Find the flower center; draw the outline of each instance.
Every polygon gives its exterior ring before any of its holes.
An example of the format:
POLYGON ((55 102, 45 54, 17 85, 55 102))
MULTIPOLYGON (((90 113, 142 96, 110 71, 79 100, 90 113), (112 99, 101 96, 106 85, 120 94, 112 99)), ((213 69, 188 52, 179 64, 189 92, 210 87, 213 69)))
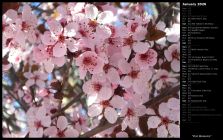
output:
POLYGON ((166 75, 162 75, 160 78, 164 80, 168 78, 168 76, 166 75))
POLYGON ((128 37, 130 38, 125 38, 124 41, 124 45, 127 45, 132 46, 132 45, 134 42, 132 36, 128 37))
POLYGON ((170 119, 169 121, 168 117, 163 117, 162 119, 161 117, 162 124, 167 126, 168 124, 169 122, 170 124, 170 119))
POLYGON ((100 104, 104 107, 104 108, 110 106, 110 104, 108 100, 104 100, 103 102, 102 100, 100 104))
POLYGON ((65 37, 62 35, 59 36, 59 41, 62 42, 64 42, 65 41, 65 37))
POLYGON ((60 129, 57 134, 57 136, 61 138, 64 137, 65 137, 64 131, 60 131, 60 129))
POLYGON ((87 37, 87 34, 84 30, 80 29, 79 32, 83 37, 87 37))
POLYGON ((175 59, 179 60, 180 58, 179 59, 180 56, 178 52, 176 51, 178 50, 176 50, 172 52, 172 56, 174 60, 175 59))
POLYGON ((41 121, 36 121, 35 120, 34 125, 37 129, 41 127, 42 127, 41 121))
POLYGON ((147 54, 140 54, 140 59, 144 61, 146 61, 148 59, 149 55, 147 54))
POLYGON ((102 87, 103 86, 99 83, 94 83, 93 85, 93 89, 98 92, 99 92, 102 87))
POLYGON ((136 79, 138 76, 139 71, 131 71, 129 74, 129 76, 133 78, 134 79, 136 79))
POLYGON ((132 109, 128 108, 127 112, 127 116, 130 117, 135 115, 134 111, 132 109))
POLYGON ((83 60, 83 64, 86 65, 92 65, 92 59, 89 57, 85 57, 83 60))
POLYGON ((131 26, 131 31, 134 32, 135 32, 136 28, 138 27, 138 23, 133 23, 131 26))
POLYGON ((21 27, 22 25, 22 29, 20 30, 24 31, 27 31, 30 26, 25 22, 23 20, 21 27))

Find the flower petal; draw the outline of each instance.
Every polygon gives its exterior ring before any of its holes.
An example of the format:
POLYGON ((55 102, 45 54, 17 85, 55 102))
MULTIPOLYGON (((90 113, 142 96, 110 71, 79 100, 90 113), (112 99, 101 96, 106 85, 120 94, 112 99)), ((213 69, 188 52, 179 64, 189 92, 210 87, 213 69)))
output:
POLYGON ((85 11, 86 17, 92 19, 93 20, 94 18, 95 20, 98 14, 98 11, 97 7, 91 4, 87 4, 85 7, 85 11))
POLYGON ((159 117, 155 116, 152 116, 148 118, 147 124, 149 129, 152 128, 157 128, 160 123, 161 123, 161 119, 159 117))
POLYGON ((67 49, 65 45, 65 44, 59 42, 59 43, 56 44, 53 49, 53 55, 56 57, 61 57, 65 55, 67 51, 67 49))
POLYGON ((97 104, 95 104, 91 105, 88 109, 88 114, 90 117, 94 117, 97 116, 102 113, 102 111, 103 107, 101 105, 97 104))
POLYGON ((118 115, 114 108, 108 107, 106 107, 104 113, 105 118, 109 121, 108 122, 112 124, 115 123, 118 117, 118 115))
POLYGON ((61 116, 60 116, 57 121, 57 128, 62 131, 67 127, 68 123, 67 119, 65 118, 67 117, 61 116))

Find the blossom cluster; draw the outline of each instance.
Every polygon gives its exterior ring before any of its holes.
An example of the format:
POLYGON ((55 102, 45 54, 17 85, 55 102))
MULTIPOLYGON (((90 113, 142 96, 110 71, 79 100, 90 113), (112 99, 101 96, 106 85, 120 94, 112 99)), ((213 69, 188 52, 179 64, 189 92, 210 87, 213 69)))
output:
MULTIPOLYGON (((179 117, 180 113, 178 92, 172 97, 167 100, 160 103, 154 108, 149 107, 145 104, 162 94, 167 89, 179 84, 180 60, 180 49, 179 36, 180 26, 178 22, 169 27, 161 20, 156 25, 154 17, 146 12, 141 4, 133 4, 123 9, 116 7, 111 3, 104 4, 90 3, 77 3, 60 3, 55 9, 57 16, 55 17, 51 16, 45 19, 45 23, 46 29, 42 31, 38 30, 38 16, 34 14, 30 5, 24 4, 20 10, 9 9, 2 17, 3 21, 3 57, 6 61, 3 65, 3 71, 7 73, 10 69, 21 70, 21 65, 30 67, 23 70, 22 76, 25 82, 18 83, 22 88, 15 87, 13 94, 17 95, 20 100, 24 101, 28 108, 25 112, 27 128, 25 134, 29 137, 78 137, 95 128, 100 125, 100 121, 104 120, 114 126, 93 136, 94 137, 109 137, 113 135, 116 137, 128 137, 128 130, 140 131, 140 118, 144 116, 148 117, 147 122, 148 131, 156 129, 156 137, 179 137, 180 123, 179 117), (71 112, 63 112, 61 105, 64 100, 63 87, 66 81, 53 77, 58 80, 49 80, 49 76, 57 70, 67 66, 74 66, 78 71, 78 78, 84 83, 81 87, 86 101, 86 105, 76 105, 71 112), (119 131, 115 130, 116 122, 122 118, 121 127, 119 131), (115 24, 118 20, 121 24, 119 25, 115 24), (34 70, 32 66, 38 66, 34 70), (153 37, 154 33, 158 36, 153 37)), ((63 73, 67 75, 70 73, 63 73)))

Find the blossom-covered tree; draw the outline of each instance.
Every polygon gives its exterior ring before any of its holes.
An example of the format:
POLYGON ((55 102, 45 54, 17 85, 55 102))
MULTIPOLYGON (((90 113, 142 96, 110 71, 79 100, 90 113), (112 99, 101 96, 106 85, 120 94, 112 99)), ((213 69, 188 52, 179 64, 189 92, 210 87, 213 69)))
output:
POLYGON ((180 137, 180 104, 179 100, 180 52, 180 10, 179 3, 145 2, 130 3, 125 2, 44 2, 21 2, 17 3, 3 3, 2 24, 2 47, 3 85, 2 89, 3 93, 2 109, 3 137, 84 137, 180 137))

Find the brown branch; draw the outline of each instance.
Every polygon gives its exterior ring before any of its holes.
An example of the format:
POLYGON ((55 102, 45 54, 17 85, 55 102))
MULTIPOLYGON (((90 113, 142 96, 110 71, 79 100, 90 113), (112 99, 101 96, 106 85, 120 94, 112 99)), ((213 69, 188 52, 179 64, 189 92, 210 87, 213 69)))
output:
MULTIPOLYGON (((144 105, 148 108, 149 107, 153 107, 167 98, 171 96, 177 92, 172 92, 179 89, 180 87, 179 83, 175 85, 171 88, 167 90, 161 94, 145 103, 144 105)), ((103 123, 98 126, 90 131, 89 131, 79 137, 90 137, 109 128, 122 123, 123 119, 124 118, 117 118, 119 119, 115 122, 117 123, 111 124, 107 122, 105 124, 103 123)))
POLYGON ((159 15, 155 22, 156 25, 159 21, 160 21, 162 17, 166 15, 169 11, 170 9, 171 11, 172 7, 177 3, 175 2, 173 3, 172 3, 159 15))
POLYGON ((74 104, 76 102, 79 100, 80 100, 80 99, 83 94, 79 93, 79 95, 75 98, 70 101, 67 105, 62 108, 61 109, 60 111, 54 114, 51 118, 52 119, 53 119, 58 116, 64 113, 64 111, 74 104))

